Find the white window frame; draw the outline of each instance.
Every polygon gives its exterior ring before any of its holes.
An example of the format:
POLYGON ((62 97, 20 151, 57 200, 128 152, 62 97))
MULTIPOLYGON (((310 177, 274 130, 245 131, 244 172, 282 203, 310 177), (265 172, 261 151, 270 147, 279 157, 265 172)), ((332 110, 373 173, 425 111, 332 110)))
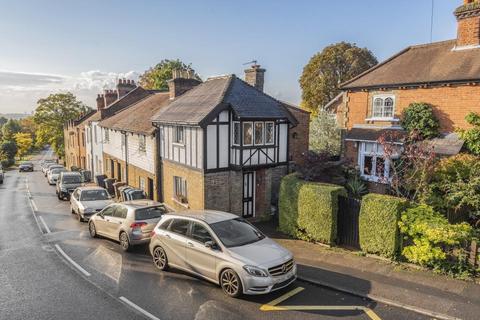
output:
POLYGON ((144 135, 138 135, 138 148, 139 152, 144 153, 146 153, 146 136, 144 135))
POLYGON ((110 139, 109 132, 109 130, 105 128, 104 131, 104 141, 105 143, 109 143, 110 139))
POLYGON ((390 161, 383 156, 385 155, 377 150, 384 147, 380 144, 375 142, 359 142, 358 155, 358 163, 360 170, 360 174, 363 179, 370 181, 384 183, 388 183, 390 178, 390 161), (373 174, 368 175, 364 173, 365 156, 372 157, 372 171, 375 170, 373 174), (376 164, 377 158, 384 158, 384 175, 380 177, 377 175, 376 168, 377 168, 376 164), (367 144, 372 145, 372 151, 370 152, 365 151, 367 144))
POLYGON ((253 122, 249 121, 242 123, 242 136, 241 138, 243 146, 252 146, 254 142, 254 127, 253 122), (246 131, 244 126, 248 124, 250 124, 252 129, 251 136, 251 142, 250 144, 246 144, 245 141, 245 135, 246 131))
POLYGON ((175 126, 173 129, 173 142, 174 144, 183 145, 185 144, 185 127, 183 126, 175 126), (181 131, 181 137, 180 139, 179 134, 181 131))
POLYGON ((395 120, 396 99, 394 94, 382 94, 378 95, 374 95, 372 98, 372 110, 371 117, 366 120, 381 120, 385 121, 386 120, 388 121, 395 120), (386 116, 385 113, 385 100, 387 100, 388 99, 392 99, 393 101, 391 116, 386 116), (376 99, 381 99, 382 101, 381 111, 381 115, 376 115, 375 108, 376 108, 375 103, 376 99))
POLYGON ((253 141, 254 145, 264 145, 265 141, 265 123, 261 121, 255 121, 253 125, 253 141), (261 138, 261 142, 259 143, 256 142, 257 135, 256 132, 256 126, 257 124, 261 124, 262 126, 261 138))
POLYGON ((242 138, 241 133, 241 123, 238 121, 233 121, 232 128, 232 145, 236 146, 240 146, 242 138), (235 142, 235 127, 238 126, 238 142, 235 142))
POLYGON ((146 192, 146 182, 144 177, 139 177, 139 187, 142 191, 146 192))
POLYGON ((183 205, 188 205, 188 195, 187 182, 185 178, 177 176, 173 176, 173 196, 174 200, 182 204, 183 205), (177 196, 180 196, 184 198, 185 202, 180 201, 182 200, 177 196))
POLYGON ((272 121, 266 121, 264 127, 264 132, 265 134, 264 139, 265 145, 274 145, 275 143, 275 123, 272 121), (272 126, 272 140, 271 142, 267 142, 267 124, 271 124, 272 126))
POLYGON ((121 132, 121 146, 123 149, 126 145, 126 134, 122 134, 121 132))

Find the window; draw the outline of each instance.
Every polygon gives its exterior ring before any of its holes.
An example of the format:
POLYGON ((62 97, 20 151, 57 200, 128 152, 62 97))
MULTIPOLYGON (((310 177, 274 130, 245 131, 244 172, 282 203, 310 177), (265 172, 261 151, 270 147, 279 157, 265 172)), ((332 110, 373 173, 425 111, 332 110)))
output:
POLYGON ((180 126, 176 126, 178 127, 174 127, 174 135, 173 137, 174 141, 172 142, 180 144, 184 144, 184 127, 180 126))
POLYGON ((383 146, 377 143, 371 142, 361 142, 359 150, 359 164, 361 172, 361 176, 368 180, 378 182, 386 182, 384 178, 389 177, 389 173, 390 165, 389 161, 384 158, 383 146))
POLYGON ((385 95, 381 96, 375 96, 373 99, 373 109, 372 116, 373 118, 386 119, 391 119, 394 117, 394 113, 395 97, 392 95, 385 95))
POLYGON ((254 142, 255 140, 255 145, 263 145, 264 141, 264 123, 262 122, 255 122, 255 137, 254 142))
POLYGON ((96 145, 98 141, 97 136, 97 126, 95 126, 94 129, 94 138, 96 145))
POLYGON ((178 201, 185 204, 188 203, 187 196, 187 181, 183 178, 176 176, 174 176, 174 198, 178 201))
POLYGON ((114 205, 110 206, 102 210, 102 215, 105 216, 112 216, 117 206, 118 205, 114 205))
POLYGON ((168 219, 162 223, 159 227, 159 229, 166 230, 167 230, 170 224, 173 220, 174 219, 168 219))
POLYGON ((113 217, 124 219, 128 218, 127 217, 128 209, 125 207, 121 205, 117 205, 117 206, 114 213, 113 212, 113 217))
POLYGON ((163 214, 167 212, 166 208, 162 205, 161 206, 151 207, 139 209, 138 208, 135 212, 135 219, 138 220, 144 220, 155 219, 160 218, 163 214))
POLYGON ((104 134, 104 142, 107 143, 109 142, 109 130, 107 129, 105 129, 104 134))
POLYGON ((252 122, 247 122, 243 123, 243 144, 244 146, 248 146, 253 144, 253 126, 252 122))
POLYGON ((86 147, 85 146, 85 134, 83 131, 81 136, 82 138, 82 146, 86 147))
POLYGON ((201 243, 204 244, 209 241, 213 241, 213 240, 208 230, 202 225, 198 223, 194 222, 192 227, 192 231, 191 235, 192 239, 201 243))
POLYGON ((190 222, 189 220, 179 219, 174 219, 172 223, 170 225, 170 231, 181 235, 185 235, 187 234, 190 222))
POLYGON ((125 147, 126 143, 126 136, 127 135, 123 134, 121 136, 121 146, 122 148, 125 147))
POLYGON ((272 122, 265 122, 265 144, 270 145, 274 144, 274 123, 272 122))
POLYGON ((139 177, 139 188, 144 191, 146 190, 145 183, 145 178, 141 177, 139 177))
POLYGON ((140 152, 146 152, 146 136, 144 135, 140 135, 138 136, 139 138, 139 145, 138 147, 140 152))
POLYGON ((233 146, 234 145, 240 145, 240 122, 233 122, 232 135, 233 146))

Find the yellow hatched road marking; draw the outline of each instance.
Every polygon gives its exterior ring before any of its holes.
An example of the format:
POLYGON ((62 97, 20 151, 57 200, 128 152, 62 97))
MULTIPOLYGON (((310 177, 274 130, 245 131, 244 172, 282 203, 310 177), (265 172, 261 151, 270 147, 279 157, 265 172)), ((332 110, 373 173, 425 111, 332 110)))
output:
POLYGON ((372 309, 362 306, 328 306, 310 305, 312 306, 303 305, 278 306, 278 304, 286 300, 304 290, 304 287, 297 287, 291 291, 268 303, 261 306, 260 309, 262 311, 361 311, 365 312, 370 319, 375 320, 382 320, 372 309))

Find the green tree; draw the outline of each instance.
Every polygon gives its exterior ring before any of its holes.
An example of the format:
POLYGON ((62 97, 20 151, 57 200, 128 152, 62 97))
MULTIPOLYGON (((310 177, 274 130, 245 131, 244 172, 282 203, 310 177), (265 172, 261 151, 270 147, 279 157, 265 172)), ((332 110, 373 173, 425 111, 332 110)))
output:
POLYGON ((37 139, 40 144, 50 144, 58 156, 63 157, 64 155, 64 146, 63 127, 66 122, 77 118, 81 115, 89 111, 89 108, 75 97, 71 92, 64 93, 52 94, 47 97, 48 98, 40 99, 37 103, 38 105, 34 115, 34 121, 37 126, 37 139))
POLYGON ((146 89, 167 90, 168 86, 167 81, 173 78, 173 70, 187 71, 191 70, 196 78, 199 79, 199 77, 194 71, 191 67, 191 64, 186 64, 178 59, 174 60, 165 59, 153 67, 145 71, 140 77, 139 81, 139 85, 146 89))
POLYGON ((15 139, 17 146, 17 156, 21 159, 30 151, 33 145, 33 141, 32 137, 30 133, 24 133, 20 132, 20 133, 15 134, 15 139))
POLYGON ((9 119, 2 127, 2 136, 4 141, 10 141, 14 140, 14 135, 19 132, 21 131, 21 127, 18 121, 13 119, 9 119))
POLYGON ((17 146, 15 142, 16 141, 4 141, 0 146, 0 157, 2 161, 7 161, 3 163, 6 167, 14 163, 15 156, 17 152, 17 146))
POLYGON ((439 133, 439 126, 440 128, 439 120, 435 116, 433 112, 433 108, 430 104, 424 103, 411 103, 402 113, 401 125, 409 132, 417 131, 420 136, 425 139, 429 139, 437 137, 439 133))
POLYGON ((480 114, 474 112, 470 112, 465 119, 473 128, 467 129, 458 129, 457 131, 462 140, 464 140, 466 148, 472 153, 476 155, 480 155, 480 114))
POLYGON ((349 80, 379 63, 372 52, 366 48, 360 48, 353 44, 345 42, 341 42, 327 47, 321 52, 315 54, 304 68, 301 76, 299 80, 302 91, 302 98, 305 108, 315 114, 339 93, 339 85, 344 82, 349 80))
POLYGON ((310 124, 310 149, 316 152, 321 153, 327 153, 330 155, 340 155, 341 139, 341 134, 339 129, 338 129, 334 115, 324 110, 320 110, 317 116, 313 118, 310 124))
POLYGON ((8 119, 2 116, 0 116, 0 127, 2 127, 8 120, 8 119))

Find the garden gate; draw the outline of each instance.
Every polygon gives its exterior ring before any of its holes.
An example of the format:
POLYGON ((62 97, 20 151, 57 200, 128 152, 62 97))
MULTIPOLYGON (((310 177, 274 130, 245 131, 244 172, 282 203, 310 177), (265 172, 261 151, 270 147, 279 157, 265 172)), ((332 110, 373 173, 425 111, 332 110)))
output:
POLYGON ((361 201, 359 200, 342 196, 339 196, 338 201, 337 233, 337 240, 338 244, 344 246, 358 249, 360 248, 359 241, 359 216, 361 201))

